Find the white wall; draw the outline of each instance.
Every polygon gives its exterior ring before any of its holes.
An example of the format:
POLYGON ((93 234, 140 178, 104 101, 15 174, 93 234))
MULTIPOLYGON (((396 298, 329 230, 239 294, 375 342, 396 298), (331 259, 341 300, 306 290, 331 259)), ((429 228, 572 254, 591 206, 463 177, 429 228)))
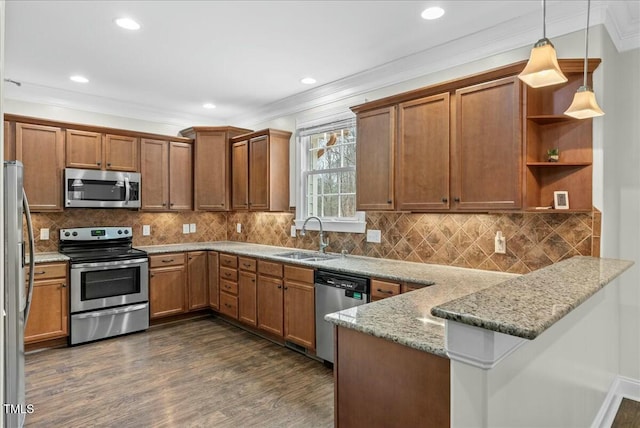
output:
MULTIPOLYGON (((0 3, 0 117, 3 113, 4 59, 5 1, 1 0, 0 3)), ((5 345, 4 330, 4 317, 0 316, 0 385, 4 385, 4 349, 5 345)), ((0 176, 0 225, 4 225, 4 171, 0 176)), ((0 263, 0 309, 5 307, 4 299, 5 293, 4 274, 5 268, 4 263, 0 263)), ((3 122, 0 123, 0 147, 4 147, 4 137, 3 122)), ((4 394, 4 386, 0 390, 0 404, 5 403, 4 394)), ((4 242, 4 227, 0 227, 0 242, 4 242)), ((0 248, 0 260, 4 260, 4 244, 0 248)), ((0 428, 4 427, 4 413, 0 419, 0 428)), ((0 150, 0 161, 4 161, 4 152, 0 150)))

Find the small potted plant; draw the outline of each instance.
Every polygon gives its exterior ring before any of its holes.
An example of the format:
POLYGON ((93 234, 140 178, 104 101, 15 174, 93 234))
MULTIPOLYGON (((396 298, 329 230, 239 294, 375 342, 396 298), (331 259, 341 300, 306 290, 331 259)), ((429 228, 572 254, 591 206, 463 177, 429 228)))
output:
POLYGON ((558 162, 559 158, 559 152, 558 148, 554 148, 547 150, 547 158, 548 162, 558 162))

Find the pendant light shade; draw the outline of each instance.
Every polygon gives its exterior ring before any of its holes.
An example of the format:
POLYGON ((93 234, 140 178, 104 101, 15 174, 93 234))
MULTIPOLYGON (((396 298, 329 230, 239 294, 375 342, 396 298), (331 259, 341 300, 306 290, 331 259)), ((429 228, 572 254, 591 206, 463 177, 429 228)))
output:
POLYGON ((533 88, 543 87, 567 82, 567 79, 562 72, 559 66, 555 49, 552 43, 546 37, 546 13, 545 0, 542 1, 543 9, 543 38, 538 40, 531 51, 530 58, 524 70, 520 73, 518 77, 529 86, 533 88))
POLYGON ((597 104, 594 92, 587 84, 588 52, 588 38, 590 7, 590 0, 588 0, 587 21, 585 32, 585 53, 583 77, 583 85, 579 87, 571 104, 564 114, 577 119, 583 119, 601 116, 605 114, 597 104))

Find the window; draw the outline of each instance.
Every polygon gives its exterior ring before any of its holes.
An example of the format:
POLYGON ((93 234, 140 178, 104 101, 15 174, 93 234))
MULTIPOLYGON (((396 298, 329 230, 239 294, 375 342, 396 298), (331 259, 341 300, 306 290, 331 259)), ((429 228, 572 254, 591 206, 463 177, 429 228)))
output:
POLYGON ((325 123, 298 129, 298 138, 301 170, 300 185, 301 189, 297 206, 297 227, 307 216, 316 216, 322 218, 326 230, 357 232, 364 232, 364 214, 356 212, 356 120, 351 114, 350 117, 325 123))

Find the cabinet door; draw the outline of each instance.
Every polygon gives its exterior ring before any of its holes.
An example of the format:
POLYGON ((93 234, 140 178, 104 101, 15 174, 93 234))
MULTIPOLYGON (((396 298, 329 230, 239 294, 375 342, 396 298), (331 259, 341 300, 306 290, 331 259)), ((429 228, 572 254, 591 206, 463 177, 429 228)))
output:
POLYGON ((249 156, 249 209, 252 210, 264 211, 269 210, 269 197, 270 181, 269 158, 269 138, 265 136, 250 139, 249 156))
POLYGON ((223 211, 229 210, 230 193, 230 152, 228 144, 227 133, 223 131, 212 131, 208 132, 199 132, 196 137, 194 163, 195 175, 194 190, 195 198, 195 209, 200 210, 223 211))
POLYGON ((290 280, 285 280, 284 303, 284 335, 285 339, 310 349, 315 349, 315 304, 314 285, 290 280))
POLYGON ((357 167, 356 188, 356 210, 392 210, 394 206, 394 179, 393 175, 394 167, 395 113, 395 107, 388 107, 358 114, 357 119, 357 134, 356 163, 357 167))
POLYGON ((219 280, 218 276, 219 268, 219 256, 217 252, 209 251, 207 255, 208 265, 208 274, 209 296, 209 307, 215 310, 220 310, 219 301, 219 280))
POLYGON ((16 123, 16 159, 22 162, 24 166, 24 188, 32 211, 63 211, 62 203, 63 197, 62 179, 64 164, 64 134, 60 128, 37 125, 16 123))
POLYGON ((487 209, 513 209, 521 207, 522 156, 521 119, 521 86, 518 77, 510 77, 457 90, 454 147, 454 156, 452 166, 454 209, 468 210, 487 209))
POLYGON ((242 141, 233 144, 231 149, 232 165, 232 207, 234 210, 239 209, 248 209, 249 203, 249 181, 248 173, 249 175, 248 164, 249 160, 248 141, 242 141))
POLYGON ((138 159, 138 139, 134 137, 107 134, 104 141, 106 169, 120 171, 135 172, 139 170, 138 159))
POLYGON ((397 210, 420 211, 449 209, 449 132, 450 102, 449 92, 400 104, 398 112, 399 122, 398 153, 398 160, 396 168, 396 182, 397 202, 396 206, 397 210))
POLYGON ((150 298, 150 318, 152 319, 184 313, 187 309, 186 288, 186 283, 187 277, 184 265, 163 268, 151 269, 150 272, 149 290, 150 298))
POLYGON ((66 130, 66 166, 71 168, 92 169, 103 169, 102 158, 102 134, 94 132, 74 130, 66 130))
POLYGON ((209 307, 209 298, 208 294, 209 290, 208 281, 208 272, 207 270, 208 260, 206 251, 187 252, 188 267, 189 310, 195 310, 209 307))
POLYGON ((187 143, 170 142, 169 151, 169 174, 170 210, 192 210, 193 194, 192 174, 193 168, 192 145, 187 143))
POLYGON ((168 144, 166 141, 143 139, 141 143, 141 209, 152 211, 164 211, 168 209, 168 202, 169 198, 168 185, 169 169, 168 144))
POLYGON ((257 303, 258 309, 258 327, 268 332, 279 336, 283 336, 283 283, 282 279, 263 276, 259 274, 258 281, 257 303))
POLYGON ((16 159, 15 148, 15 138, 14 124, 8 121, 4 121, 4 160, 8 161, 16 159))
POLYGON ((59 278, 57 279, 35 281, 34 284, 31 307, 25 330, 25 343, 28 343, 68 336, 68 295, 66 278, 59 278))
POLYGON ((240 321, 253 326, 257 326, 257 293, 256 274, 251 272, 241 271, 240 270, 238 282, 238 305, 239 319, 240 321))

